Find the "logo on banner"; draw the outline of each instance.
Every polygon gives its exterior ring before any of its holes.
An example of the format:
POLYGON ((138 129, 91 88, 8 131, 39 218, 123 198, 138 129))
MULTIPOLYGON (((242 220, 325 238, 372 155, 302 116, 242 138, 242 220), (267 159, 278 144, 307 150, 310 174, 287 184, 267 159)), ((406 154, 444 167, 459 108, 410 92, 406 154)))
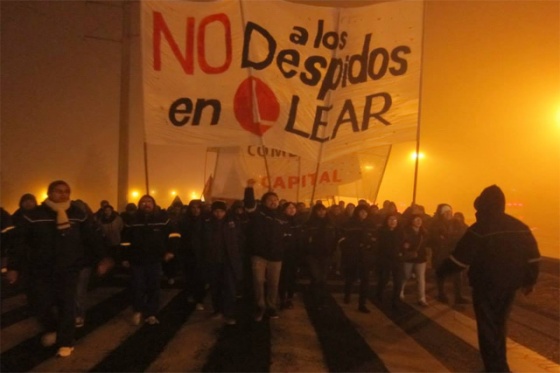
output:
POLYGON ((280 106, 274 92, 263 82, 257 78, 251 77, 246 79, 240 84, 234 97, 234 113, 237 120, 243 129, 261 137, 278 119, 280 114, 280 106))

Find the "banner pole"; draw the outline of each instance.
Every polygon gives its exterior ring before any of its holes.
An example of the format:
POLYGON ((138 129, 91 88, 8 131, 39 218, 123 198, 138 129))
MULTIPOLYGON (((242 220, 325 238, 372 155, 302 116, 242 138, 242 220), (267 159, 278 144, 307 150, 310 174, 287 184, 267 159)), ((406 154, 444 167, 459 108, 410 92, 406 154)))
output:
POLYGON ((145 180, 146 194, 150 196, 149 182, 148 163, 148 148, 147 143, 148 142, 144 141, 144 162, 145 176, 145 180))
POLYGON ((419 168, 420 150, 420 140, 422 101, 423 75, 424 56, 425 34, 425 25, 426 15, 427 1, 423 1, 422 28, 422 54, 420 66, 419 93, 419 104, 418 108, 416 142, 415 159, 414 180, 413 185, 413 189, 412 204, 416 204, 417 190, 419 168))

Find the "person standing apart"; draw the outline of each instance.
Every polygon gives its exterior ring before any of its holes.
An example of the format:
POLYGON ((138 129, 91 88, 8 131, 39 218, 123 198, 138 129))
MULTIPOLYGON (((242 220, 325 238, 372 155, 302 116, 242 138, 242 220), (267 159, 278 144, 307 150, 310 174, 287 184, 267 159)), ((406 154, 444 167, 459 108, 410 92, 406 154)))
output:
POLYGON ((122 266, 131 268, 131 287, 133 294, 133 307, 134 313, 132 319, 133 324, 139 325, 144 317, 145 322, 150 325, 154 325, 160 323, 156 316, 159 307, 160 293, 160 284, 162 273, 162 261, 168 261, 173 258, 179 244, 181 236, 171 224, 166 212, 157 206, 154 198, 145 194, 138 202, 139 207, 131 222, 125 225, 122 241, 124 262, 122 266))
POLYGON ((404 300, 404 292, 406 283, 414 271, 417 283, 418 304, 424 307, 428 306, 425 293, 426 283, 427 250, 426 249, 427 234, 423 227, 423 220, 421 215, 412 214, 410 218, 410 223, 404 230, 402 258, 404 262, 404 275, 401 289, 400 298, 404 300))
POLYGON ((8 258, 8 281, 12 284, 16 282, 22 265, 26 265, 29 273, 31 300, 32 309, 36 312, 36 316, 46 333, 42 336, 41 341, 44 346, 59 345, 57 355, 63 357, 70 356, 74 349, 75 320, 77 284, 79 273, 90 255, 98 259, 97 272, 101 275, 107 272, 114 262, 104 255, 101 237, 94 227, 92 218, 70 200, 70 186, 64 180, 52 181, 48 187, 48 198, 38 207, 25 213, 21 224, 16 230, 16 242, 12 256, 8 258), (57 312, 53 314, 53 307, 57 312))
POLYGON ((505 213, 505 195, 498 186, 493 185, 484 189, 474 202, 476 213, 476 222, 468 228, 465 234, 460 240, 451 256, 445 260, 437 270, 437 275, 440 279, 462 270, 468 269, 468 276, 473 292, 473 303, 476 319, 480 354, 487 372, 511 372, 507 360, 506 346, 507 322, 517 290, 521 289, 526 296, 533 291, 539 272, 540 254, 537 243, 529 227, 517 219, 505 213))

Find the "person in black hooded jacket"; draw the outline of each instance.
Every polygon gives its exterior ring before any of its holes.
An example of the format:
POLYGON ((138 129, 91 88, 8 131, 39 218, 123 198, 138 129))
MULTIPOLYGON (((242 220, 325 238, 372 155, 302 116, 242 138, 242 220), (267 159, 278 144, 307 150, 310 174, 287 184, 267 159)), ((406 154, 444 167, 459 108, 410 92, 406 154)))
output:
POLYGON ((366 305, 369 286, 369 271, 372 269, 377 248, 377 233, 370 219, 368 219, 368 207, 365 205, 358 205, 354 210, 352 217, 344 226, 342 232, 342 238, 340 242, 342 257, 342 267, 344 268, 345 286, 345 290, 344 303, 350 303, 350 297, 353 285, 358 277, 360 281, 359 298, 359 311, 365 313, 370 312, 366 305))
POLYGON ((506 325, 517 290, 522 289, 525 294, 531 293, 538 277, 540 256, 537 243, 529 227, 517 219, 505 213, 505 197, 499 186, 493 185, 484 189, 474 203, 476 211, 476 223, 471 226, 460 240, 451 256, 443 262, 437 270, 438 277, 443 278, 451 274, 468 268, 468 275, 473 291, 473 305, 477 322, 479 348, 486 372, 510 372, 506 351, 506 325))

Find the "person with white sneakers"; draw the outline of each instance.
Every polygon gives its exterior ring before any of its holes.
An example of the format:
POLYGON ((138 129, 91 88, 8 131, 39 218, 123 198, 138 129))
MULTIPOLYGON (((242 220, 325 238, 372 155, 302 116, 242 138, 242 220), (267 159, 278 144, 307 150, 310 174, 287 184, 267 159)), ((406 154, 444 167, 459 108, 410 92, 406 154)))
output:
POLYGON ((77 285, 79 272, 87 258, 92 256, 98 259, 97 272, 101 275, 107 272, 113 264, 113 260, 104 255, 101 237, 95 229, 91 218, 70 199, 70 186, 63 180, 52 181, 48 187, 48 198, 39 206, 25 213, 21 224, 16 228, 14 249, 8 259, 8 269, 7 278, 9 283, 14 285, 24 264, 29 272, 31 310, 35 311, 36 316, 46 333, 42 336, 41 341, 45 347, 59 345, 57 355, 61 357, 70 356, 74 349, 76 299, 77 285))

